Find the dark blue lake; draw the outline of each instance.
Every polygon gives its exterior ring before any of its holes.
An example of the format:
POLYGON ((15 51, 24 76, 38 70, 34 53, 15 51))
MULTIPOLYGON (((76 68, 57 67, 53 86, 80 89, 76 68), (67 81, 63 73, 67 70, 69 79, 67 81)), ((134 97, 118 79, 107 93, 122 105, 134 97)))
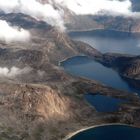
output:
POLYGON ((101 95, 96 95, 86 94, 85 97, 90 104, 93 105, 98 112, 111 112, 118 111, 119 107, 120 104, 126 102, 125 100, 118 99, 114 98, 101 95))
MULTIPOLYGON (((101 64, 87 57, 82 57, 78 56, 80 57, 76 57, 66 60, 68 61, 63 62, 62 65, 67 72, 72 74, 76 76, 80 76, 95 80, 100 82, 106 85, 114 88, 131 92, 135 92, 140 94, 140 89, 135 88, 127 81, 121 78, 121 77, 116 71, 101 64)), ((123 33, 111 31, 96 31, 92 32, 87 32, 71 33, 70 35, 73 39, 83 41, 89 44, 100 51, 104 53, 109 52, 122 53, 127 54, 140 55, 140 37, 133 35, 129 33, 123 33)), ((140 140, 140 129, 127 126, 119 125, 113 125, 111 126, 103 126, 83 131, 72 137, 71 140, 140 140)), ((102 112, 108 112, 117 111, 119 107, 119 104, 123 103, 124 101, 117 99, 100 95, 94 95, 87 94, 85 97, 89 103, 95 107, 97 111, 102 112)))
POLYGON ((75 40, 79 40, 86 43, 90 44, 91 46, 104 53, 109 52, 120 53, 125 54, 129 54, 140 55, 140 35, 136 34, 127 33, 114 31, 104 30, 97 30, 95 31, 78 32, 74 32, 70 33, 70 36, 75 40))
POLYGON ((95 80, 100 82, 108 86, 118 89, 124 90, 126 91, 140 93, 140 90, 134 88, 130 86, 127 82, 128 81, 123 80, 119 74, 114 70, 103 65, 95 61, 94 60, 87 57, 82 56, 78 56, 73 58, 66 60, 68 61, 63 62, 62 65, 67 72, 77 76, 80 76, 95 80))
POLYGON ((136 128, 128 126, 120 125, 109 125, 107 126, 102 126, 94 128, 87 130, 84 131, 79 133, 71 138, 70 140, 140 140, 140 128, 136 128))

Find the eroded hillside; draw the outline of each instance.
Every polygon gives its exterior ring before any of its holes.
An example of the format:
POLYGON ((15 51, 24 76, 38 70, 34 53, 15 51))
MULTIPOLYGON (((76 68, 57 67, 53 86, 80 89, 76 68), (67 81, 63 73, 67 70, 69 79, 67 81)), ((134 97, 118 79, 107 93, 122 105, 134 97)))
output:
POLYGON ((61 140, 71 133, 82 128, 98 124, 107 123, 119 123, 132 124, 139 127, 140 121, 137 117, 140 113, 140 108, 139 97, 134 94, 130 94, 126 92, 117 90, 87 79, 72 76, 65 72, 63 68, 59 66, 59 62, 71 57, 79 55, 86 55, 92 57, 93 59, 100 60, 103 58, 103 54, 86 44, 81 42, 76 42, 72 40, 64 33, 50 26, 45 25, 46 27, 42 29, 38 26, 40 22, 34 19, 26 18, 21 13, 20 19, 16 21, 17 16, 11 16, 11 20, 7 19, 14 25, 18 24, 22 27, 26 27, 26 24, 31 23, 31 28, 29 28, 31 34, 31 38, 29 42, 10 42, 0 41, 0 115, 1 113, 0 122, 0 138, 6 140, 61 140), (85 93, 100 94, 129 100, 129 102, 121 105, 119 111, 112 113, 100 113, 96 111, 94 107, 90 106, 84 98, 85 93))

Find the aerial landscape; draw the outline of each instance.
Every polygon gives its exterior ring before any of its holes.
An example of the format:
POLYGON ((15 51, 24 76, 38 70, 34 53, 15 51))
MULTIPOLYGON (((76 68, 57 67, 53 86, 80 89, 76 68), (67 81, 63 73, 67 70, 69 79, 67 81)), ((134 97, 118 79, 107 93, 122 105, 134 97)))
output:
POLYGON ((140 0, 0 0, 0 140, 140 140, 140 0))

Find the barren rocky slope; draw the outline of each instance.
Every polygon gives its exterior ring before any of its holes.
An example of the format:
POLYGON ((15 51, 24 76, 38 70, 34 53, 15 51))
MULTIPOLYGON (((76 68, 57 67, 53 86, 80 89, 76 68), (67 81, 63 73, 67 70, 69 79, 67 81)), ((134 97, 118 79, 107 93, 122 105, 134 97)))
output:
POLYGON ((119 70, 120 75, 121 73, 122 75, 132 79, 138 79, 136 80, 140 79, 140 56, 138 56, 124 55, 109 53, 105 53, 107 54, 104 54, 102 58, 98 61, 102 61, 100 62, 110 67, 114 67, 118 72, 119 70))
MULTIPOLYGON (((104 55, 88 45, 81 42, 74 42, 65 34, 49 26, 42 28, 38 27, 39 23, 35 20, 29 17, 25 18, 21 16, 22 22, 15 20, 16 16, 11 16, 11 23, 15 25, 19 23, 26 23, 31 22, 33 26, 30 29, 32 36, 30 41, 25 43, 17 42, 8 43, 1 41, 0 44, 0 67, 3 68, 5 67, 9 69, 16 67, 20 71, 20 75, 0 75, 0 139, 5 140, 61 140, 70 133, 85 127, 91 126, 104 123, 119 123, 132 124, 139 127, 140 125, 140 119, 137 117, 140 113, 140 100, 137 95, 128 93, 123 91, 116 90, 112 88, 90 80, 82 78, 74 77, 66 73, 65 72, 62 67, 58 66, 59 62, 73 56, 82 55, 87 55, 95 59, 101 59, 104 55), (90 106, 85 99, 83 95, 89 92, 95 94, 101 94, 129 100, 129 102, 121 105, 119 111, 111 113, 100 113, 96 111, 94 107, 90 106)), ((22 27, 26 27, 26 24, 18 24, 22 27)))

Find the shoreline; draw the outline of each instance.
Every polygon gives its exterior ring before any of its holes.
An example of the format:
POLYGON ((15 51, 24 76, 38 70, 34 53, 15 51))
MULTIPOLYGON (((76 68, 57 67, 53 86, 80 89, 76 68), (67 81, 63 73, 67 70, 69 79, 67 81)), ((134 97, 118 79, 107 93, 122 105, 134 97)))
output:
POLYGON ((79 130, 78 130, 75 132, 69 134, 64 138, 61 140, 68 140, 79 133, 83 132, 90 129, 104 126, 108 126, 119 125, 131 127, 136 128, 140 128, 140 127, 138 127, 134 125, 125 124, 121 123, 113 123, 105 124, 106 123, 98 125, 97 125, 83 128, 79 130))
MULTIPOLYGON (((86 127, 84 127, 74 132, 69 133, 67 136, 62 139, 63 140, 67 140, 71 139, 71 138, 79 133, 86 131, 90 129, 91 129, 104 126, 118 125, 127 126, 135 128, 140 128, 140 127, 139 127, 135 125, 131 125, 120 123, 105 123, 97 125, 86 127)), ((77 57, 89 57, 85 55, 76 55, 74 56, 68 57, 58 62, 58 66, 62 67, 62 65, 61 64, 66 61, 72 58, 77 57)), ((116 30, 110 30, 108 31, 113 31, 125 33, 140 33, 140 32, 128 32, 116 30)), ((93 30, 88 30, 91 31, 106 30, 104 29, 97 29, 93 30)), ((92 80, 85 77, 78 76, 79 78, 83 78, 85 79, 92 80)), ((76 32, 89 32, 87 31, 73 31, 76 32)), ((71 33, 71 32, 72 31, 68 32, 71 33)), ((69 73, 68 73, 68 74, 72 75, 69 73)), ((103 83, 102 85, 104 85, 103 83)), ((107 86, 106 84, 105 86, 107 86)))
POLYGON ((84 55, 80 54, 82 55, 77 55, 68 57, 58 62, 58 66, 61 67, 61 63, 62 63, 70 59, 77 57, 86 57, 86 55, 84 55))
POLYGON ((70 33, 76 33, 80 32, 78 33, 82 32, 86 32, 99 31, 104 31, 102 30, 107 31, 112 31, 116 32, 129 33, 136 34, 140 34, 140 32, 136 31, 125 31, 112 29, 111 29, 97 28, 96 29, 92 29, 82 30, 67 30, 68 35, 70 33))
MULTIPOLYGON (((69 60, 70 59, 77 57, 85 57, 90 58, 94 61, 100 64, 101 64, 101 63, 94 59, 86 55, 77 55, 69 57, 68 57, 58 62, 58 66, 64 69, 65 70, 62 64, 61 66, 61 62, 62 63, 69 60)), ((94 79, 90 79, 84 76, 77 76, 69 72, 67 72, 68 74, 78 78, 89 80, 93 81, 106 87, 112 87, 110 86, 105 84, 100 81, 98 81, 94 79)), ((125 91, 125 90, 114 88, 114 89, 126 92, 130 93, 134 93, 135 95, 136 92, 125 91)), ((121 72, 120 74, 117 70, 116 72, 121 75, 121 72)), ((136 79, 132 79, 130 80, 134 80, 136 79)), ((123 76, 123 75, 122 74, 122 76, 123 76)))

